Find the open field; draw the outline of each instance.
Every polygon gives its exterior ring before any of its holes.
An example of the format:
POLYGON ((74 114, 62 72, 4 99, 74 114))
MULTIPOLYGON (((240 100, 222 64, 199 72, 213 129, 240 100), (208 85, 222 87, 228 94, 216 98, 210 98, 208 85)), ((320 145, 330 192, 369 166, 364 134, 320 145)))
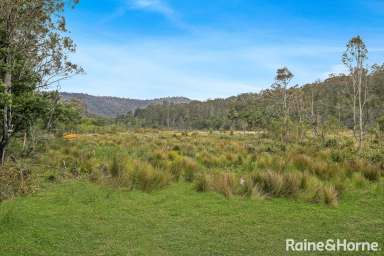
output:
MULTIPOLYGON (((310 204, 282 199, 264 200, 246 200, 239 198, 226 199, 215 193, 196 193, 191 185, 183 183, 171 185, 163 190, 150 193, 136 191, 130 192, 103 187, 85 182, 71 181, 58 185, 50 185, 35 195, 3 203, 0 207, 0 237, 1 255, 173 255, 284 255, 285 239, 292 238, 300 240, 305 239, 316 241, 340 238, 358 241, 377 241, 383 245, 384 222, 382 215, 384 209, 383 196, 383 188, 373 187, 369 190, 346 194, 338 208, 333 209, 316 204, 310 204)), ((304 252, 296 255, 306 255, 304 252)))
POLYGON ((245 255, 384 255, 384 65, 383 61, 384 21, 380 0, 326 1, 277 1, 213 0, 209 1, 141 0, 0 0, 0 256, 100 256, 141 255, 145 256, 190 255, 240 256, 245 255))
POLYGON ((353 150, 348 136, 336 141, 330 138, 323 142, 284 145, 261 134, 180 132, 148 130, 138 130, 134 132, 77 135, 70 139, 54 139, 40 145, 36 154, 20 162, 18 166, 29 166, 36 177, 30 177, 33 187, 40 185, 35 194, 0 203, 0 235, 1 255, 280 255, 284 253, 285 239, 321 241, 328 239, 347 239, 353 241, 376 241, 383 246, 384 220, 384 194, 381 147, 373 143, 365 152, 359 153, 353 150))

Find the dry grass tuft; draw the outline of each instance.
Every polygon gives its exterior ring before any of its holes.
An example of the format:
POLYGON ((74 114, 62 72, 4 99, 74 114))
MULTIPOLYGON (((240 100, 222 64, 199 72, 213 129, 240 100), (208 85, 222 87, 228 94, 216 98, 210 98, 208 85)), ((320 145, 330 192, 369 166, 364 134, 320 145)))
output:
POLYGON ((206 174, 207 173, 203 173, 199 175, 195 178, 195 187, 196 191, 201 192, 206 192, 210 190, 210 182, 211 178, 210 175, 206 174))
POLYGON ((338 194, 336 188, 332 185, 328 185, 324 187, 323 188, 324 202, 325 204, 330 206, 333 207, 337 207, 338 203, 338 194))

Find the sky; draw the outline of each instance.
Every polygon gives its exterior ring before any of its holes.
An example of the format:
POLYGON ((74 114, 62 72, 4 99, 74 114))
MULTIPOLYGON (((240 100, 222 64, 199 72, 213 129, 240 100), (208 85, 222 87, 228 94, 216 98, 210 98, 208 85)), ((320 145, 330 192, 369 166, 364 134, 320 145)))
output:
POLYGON ((340 61, 348 39, 356 35, 361 35, 365 41, 369 51, 368 64, 384 63, 384 0, 325 0, 319 1, 297 0, 90 0, 81 0, 75 10, 68 10, 66 14, 70 35, 77 44, 77 52, 70 58, 85 69, 86 73, 60 83, 61 91, 86 93, 99 96, 114 96, 130 98, 147 99, 171 96, 182 96, 200 100, 223 98, 249 92, 256 92, 269 87, 273 83, 276 70, 286 65, 296 76, 291 84, 302 84, 325 78, 331 73, 340 73, 346 71, 340 61))

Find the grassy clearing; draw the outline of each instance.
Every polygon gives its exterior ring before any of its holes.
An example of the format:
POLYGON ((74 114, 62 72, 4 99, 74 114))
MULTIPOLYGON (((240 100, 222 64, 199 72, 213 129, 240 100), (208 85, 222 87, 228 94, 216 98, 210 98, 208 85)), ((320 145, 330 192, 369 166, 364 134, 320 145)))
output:
POLYGON ((147 130, 133 132, 110 134, 83 134, 74 140, 54 139, 38 146, 34 155, 3 168, 0 178, 1 201, 0 208, 0 255, 280 255, 284 253, 285 239, 322 241, 330 238, 357 241, 378 241, 383 248, 384 218, 383 149, 373 142, 362 152, 355 151, 348 137, 339 139, 338 143, 309 141, 301 144, 284 145, 261 134, 183 133, 147 130), (26 197, 16 197, 36 192, 26 197))
POLYGON ((5 202, 0 205, 0 255, 145 255, 284 255, 285 239, 290 238, 320 241, 330 238, 342 238, 359 241, 378 241, 383 247, 384 220, 382 216, 384 209, 384 192, 381 186, 373 186, 368 190, 345 194, 338 208, 328 208, 321 205, 283 199, 257 200, 249 200, 238 198, 227 199, 216 193, 197 193, 190 183, 176 183, 158 192, 147 193, 119 190, 82 181, 68 181, 61 184, 51 184, 40 192, 34 195, 5 202))

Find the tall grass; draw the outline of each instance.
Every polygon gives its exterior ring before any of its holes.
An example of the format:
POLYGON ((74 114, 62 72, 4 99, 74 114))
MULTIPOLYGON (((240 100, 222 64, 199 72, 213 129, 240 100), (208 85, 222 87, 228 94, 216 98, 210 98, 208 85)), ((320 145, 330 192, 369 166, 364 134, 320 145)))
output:
MULTIPOLYGON (((381 182, 384 165, 377 154, 380 150, 371 145, 372 149, 367 148, 368 152, 357 154, 352 145, 341 139, 335 146, 333 141, 325 144, 304 140, 301 144, 293 142, 283 147, 280 142, 264 135, 248 136, 234 133, 234 135, 215 133, 210 134, 186 132, 180 133, 141 129, 136 132, 121 134, 106 133, 95 136, 80 136, 77 141, 67 142, 59 140, 50 142, 45 153, 33 160, 36 164, 53 166, 49 174, 55 177, 81 178, 85 177, 94 182, 130 189, 136 189, 148 192, 162 188, 173 182, 184 181, 193 182, 197 192, 214 191, 222 194, 226 197, 239 196, 246 198, 275 197, 284 197, 336 206, 341 194, 346 190, 364 189, 371 184, 381 182)), ((3 184, 0 193, 7 194, 10 189, 3 184)))

